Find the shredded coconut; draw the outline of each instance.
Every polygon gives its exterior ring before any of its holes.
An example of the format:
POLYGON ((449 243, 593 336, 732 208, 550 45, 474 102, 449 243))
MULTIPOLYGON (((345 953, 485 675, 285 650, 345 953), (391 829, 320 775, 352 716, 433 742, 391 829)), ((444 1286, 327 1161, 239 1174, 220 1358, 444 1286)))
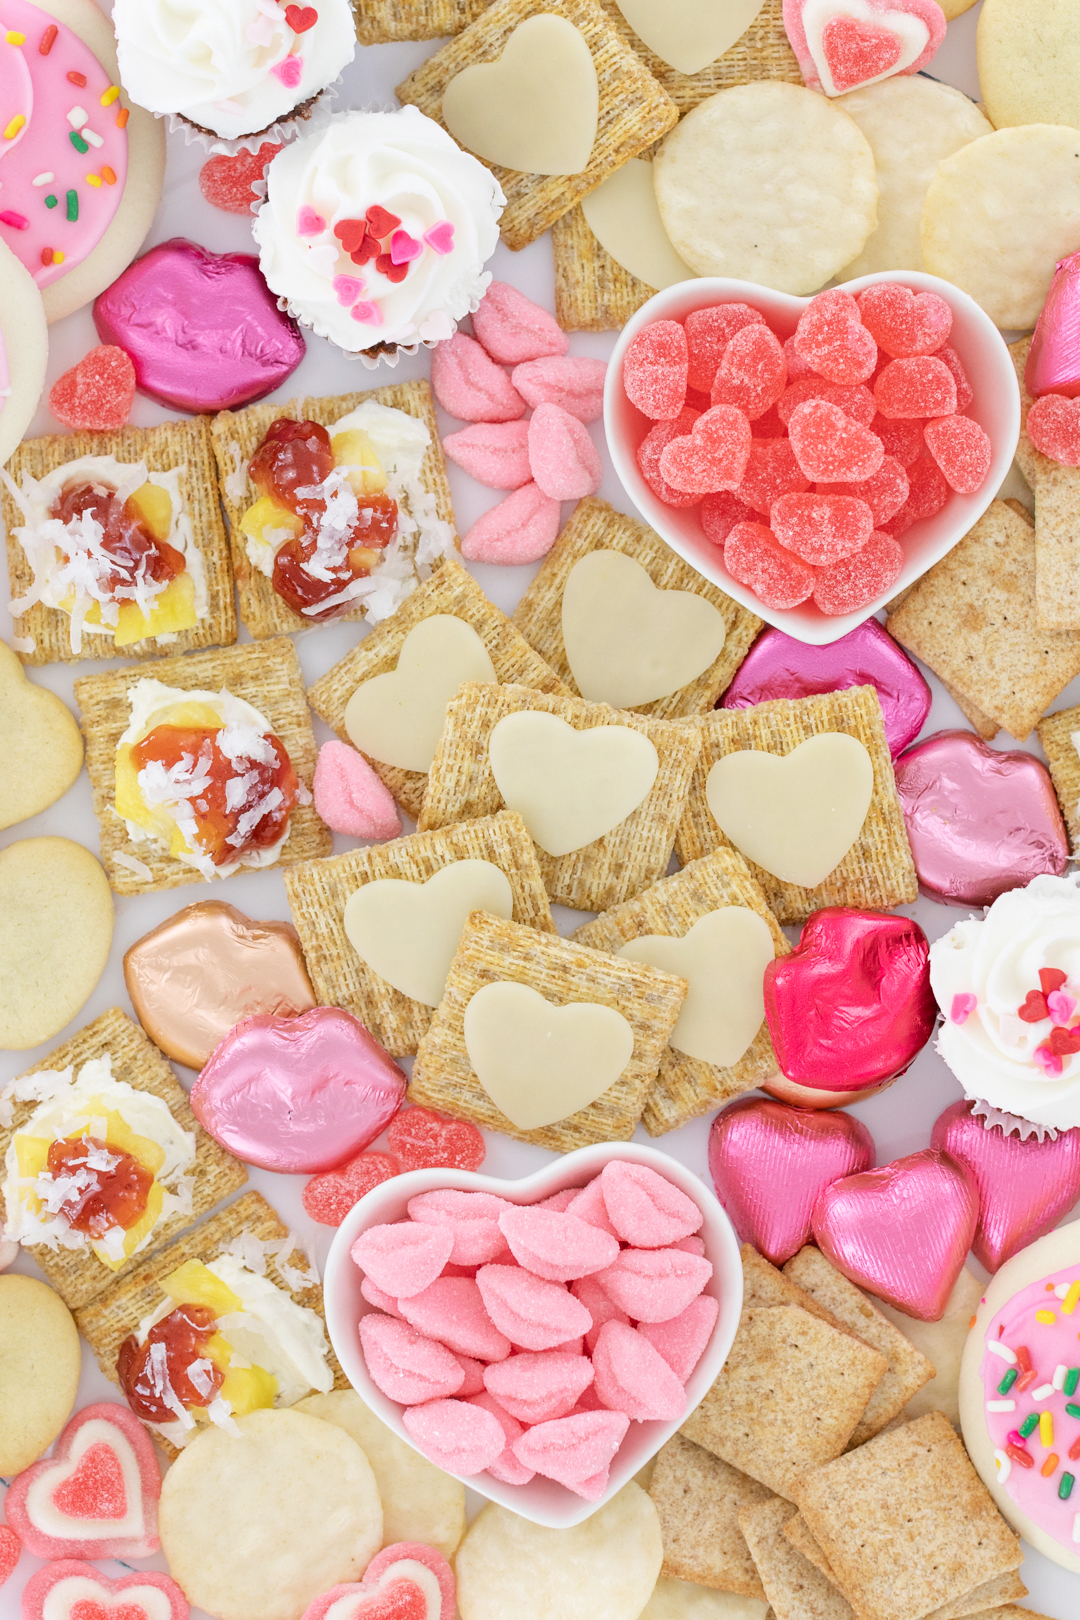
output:
POLYGON ((249 488, 247 466, 243 459, 239 444, 235 441, 228 441, 227 451, 233 463, 232 470, 227 474, 224 482, 225 492, 232 505, 239 507, 246 501, 249 488))
POLYGON ((232 1404, 219 1395, 206 1409, 208 1418, 216 1425, 235 1437, 240 1437, 242 1432, 239 1426, 231 1416, 232 1404))
POLYGON ((36 639, 31 636, 16 636, 11 638, 11 646, 18 654, 32 655, 36 650, 36 639))
POLYGON ((123 851, 116 851, 112 858, 115 864, 129 871, 142 880, 147 881, 153 879, 153 873, 150 867, 140 859, 123 851))

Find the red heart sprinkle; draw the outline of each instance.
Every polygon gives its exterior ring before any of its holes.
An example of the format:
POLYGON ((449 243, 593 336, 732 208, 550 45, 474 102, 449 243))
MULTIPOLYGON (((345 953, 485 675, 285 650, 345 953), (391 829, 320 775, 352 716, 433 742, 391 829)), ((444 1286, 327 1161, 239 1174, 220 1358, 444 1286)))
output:
POLYGON ((53 386, 49 395, 49 408, 56 419, 72 430, 117 431, 126 424, 133 404, 136 385, 135 369, 129 356, 123 349, 112 345, 100 345, 92 350, 73 368, 64 373, 53 386))
POLYGON ((14 1571, 21 1555, 22 1548, 20 1540, 14 1531, 6 1525, 0 1525, 0 1586, 2 1586, 14 1571))
POLYGON ((400 1168, 395 1158, 380 1152, 364 1152, 338 1169, 313 1176, 302 1191, 302 1202, 306 1212, 312 1219, 329 1226, 339 1226, 353 1206, 370 1190, 400 1173, 400 1168))
POLYGON ((367 226, 364 220, 350 219, 339 220, 333 227, 333 233, 341 243, 345 252, 351 254, 357 251, 361 246, 367 234, 367 226))
POLYGON ((1049 1016, 1047 1004, 1044 994, 1034 990, 1028 992, 1024 1003, 1018 1010, 1018 1016, 1023 1022, 1033 1023, 1041 1021, 1049 1016))
POLYGON ((350 256, 353 262, 358 265, 363 265, 378 257, 381 251, 379 241, 370 234, 367 234, 357 249, 351 252, 350 256))
POLYGON ((476 1126, 468 1122, 447 1118, 420 1105, 400 1110, 387 1129, 387 1144, 400 1161, 403 1169, 452 1168, 475 1171, 483 1164, 486 1150, 483 1136, 476 1126))
POLYGON ((890 30, 862 22, 851 16, 841 15, 830 18, 822 32, 822 47, 836 90, 841 93, 887 72, 899 59, 902 48, 901 40, 890 30))
POLYGON ((252 204, 259 200, 252 186, 262 179, 267 166, 282 149, 280 144, 264 143, 255 154, 243 151, 233 156, 221 155, 210 158, 202 167, 199 178, 200 188, 205 199, 213 206, 223 211, 250 215, 252 204))
POLYGON ((1067 981, 1067 974, 1061 970, 1044 968, 1038 971, 1040 985, 1044 995, 1048 995, 1063 988, 1067 981))
POLYGON ((382 240, 401 224, 400 219, 377 204, 367 208, 365 218, 369 229, 372 235, 382 240))
POLYGON ((1060 1057, 1074 1054, 1080 1051, 1080 1028, 1073 1028, 1067 1029, 1061 1026, 1053 1028, 1046 1044, 1051 1052, 1060 1057))
POLYGON ((318 20, 318 11, 313 7, 304 7, 294 4, 290 4, 285 7, 285 18, 290 28, 297 34, 305 33, 315 26, 318 20))
POLYGON ((128 1503, 122 1467, 113 1446, 99 1441, 88 1448, 76 1468, 53 1492, 52 1502, 59 1511, 69 1518, 122 1519, 127 1514, 128 1503))
POLYGON ((376 270, 387 278, 391 283, 398 283, 405 279, 409 268, 408 264, 394 264, 389 253, 381 253, 376 260, 376 270))

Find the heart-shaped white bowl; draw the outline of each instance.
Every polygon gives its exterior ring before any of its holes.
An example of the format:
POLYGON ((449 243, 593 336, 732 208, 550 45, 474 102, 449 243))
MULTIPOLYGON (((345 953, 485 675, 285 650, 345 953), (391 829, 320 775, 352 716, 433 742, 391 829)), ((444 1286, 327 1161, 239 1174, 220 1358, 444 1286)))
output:
POLYGON ((686 1384, 687 1410, 677 1422, 634 1422, 612 1463, 608 1490, 600 1501, 590 1502, 538 1475, 522 1487, 506 1484, 485 1473, 459 1478, 478 1493, 533 1522, 552 1528, 566 1528, 584 1521, 615 1495, 676 1431, 714 1383, 733 1343, 742 1307, 743 1281, 739 1245, 730 1221, 712 1192, 686 1167, 654 1149, 632 1142, 592 1145, 567 1154, 526 1179, 503 1180, 468 1172, 443 1169, 413 1171, 394 1178, 369 1192, 347 1215, 332 1243, 325 1270, 324 1301, 329 1336, 340 1363, 354 1389, 399 1438, 418 1450, 401 1422, 403 1408, 380 1392, 368 1373, 357 1331, 360 1317, 373 1309, 360 1293, 361 1273, 349 1255, 352 1245, 364 1229, 405 1218, 409 1200, 420 1193, 443 1188, 491 1192, 517 1204, 533 1204, 564 1189, 583 1186, 614 1159, 647 1166, 667 1178, 698 1205, 704 1218, 700 1233, 714 1270, 706 1291, 718 1299, 719 1314, 710 1340, 686 1384))
POLYGON ((1020 432, 1020 402, 1015 370, 1003 338, 984 311, 965 292, 935 276, 913 271, 895 271, 859 278, 842 285, 853 294, 882 282, 898 282, 917 292, 933 291, 946 300, 954 313, 949 342, 962 361, 975 396, 966 412, 988 433, 992 447, 992 464, 982 489, 972 496, 952 493, 941 512, 912 526, 900 540, 906 561, 898 578, 881 597, 849 615, 826 616, 811 601, 787 610, 770 609, 724 568, 722 548, 712 544, 702 531, 698 508, 675 509, 660 501, 646 483, 637 465, 636 450, 653 423, 628 401, 622 382, 622 364, 627 349, 641 328, 659 319, 683 320, 692 311, 724 302, 743 302, 760 311, 782 340, 792 334, 809 298, 798 298, 749 282, 723 278, 699 278, 679 283, 656 294, 624 326, 607 369, 604 403, 605 432, 614 467, 628 495, 648 523, 676 553, 745 608, 797 640, 814 645, 829 645, 862 623, 947 554, 987 509, 1010 469, 1020 432))

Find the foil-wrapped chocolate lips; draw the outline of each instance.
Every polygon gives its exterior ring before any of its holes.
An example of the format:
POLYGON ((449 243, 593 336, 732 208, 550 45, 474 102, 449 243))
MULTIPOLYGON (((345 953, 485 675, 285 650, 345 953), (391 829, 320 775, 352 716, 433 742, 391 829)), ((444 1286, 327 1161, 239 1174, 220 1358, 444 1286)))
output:
POLYGON ((148 1036, 173 1060, 192 1069, 201 1069, 217 1045, 241 1019, 258 1013, 288 1017, 316 1006, 298 935, 290 923, 252 921, 231 905, 217 900, 200 902, 184 908, 131 946, 124 957, 124 975, 133 1007, 148 1036))
POLYGON ((1034 399, 1051 392, 1073 398, 1080 396, 1080 251, 1057 263, 1052 284, 1034 333, 1027 361, 1025 379, 1028 391, 1034 399))

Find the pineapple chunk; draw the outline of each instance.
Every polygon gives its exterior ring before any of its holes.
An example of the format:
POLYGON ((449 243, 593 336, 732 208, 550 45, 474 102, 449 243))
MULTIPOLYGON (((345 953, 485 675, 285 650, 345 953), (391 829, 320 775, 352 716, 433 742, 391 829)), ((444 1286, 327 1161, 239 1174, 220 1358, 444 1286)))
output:
POLYGON ((368 435, 361 430, 352 429, 331 438, 331 446, 335 467, 348 469, 350 485, 357 496, 380 492, 385 489, 387 480, 379 459, 368 435))
POLYGON ((229 1402, 234 1416, 239 1416, 259 1408, 272 1407, 279 1386, 277 1379, 263 1368, 253 1365, 245 1368, 230 1368, 226 1373, 220 1392, 220 1397, 229 1402))
POLYGON ((178 1305, 187 1304, 206 1306, 220 1316, 242 1311, 244 1306, 238 1296, 201 1261, 192 1260, 184 1263, 162 1281, 161 1287, 178 1305))
MULTIPOLYGON (((198 621, 194 597, 194 580, 186 569, 171 580, 164 590, 152 600, 149 614, 144 614, 135 601, 127 600, 118 603, 118 621, 112 632, 117 646, 127 646, 144 638, 194 627, 198 621)), ((84 617, 87 625, 103 624, 100 605, 97 601, 91 603, 84 617)), ((75 593, 71 592, 58 604, 62 610, 71 613, 75 602, 75 593)))
POLYGON ((303 519, 270 496, 261 496, 244 514, 240 522, 241 532, 260 543, 274 547, 281 543, 280 532, 272 541, 266 537, 266 531, 285 531, 292 537, 299 537, 303 532, 303 519))
POLYGON ((143 523, 154 538, 163 541, 168 541, 172 525, 172 500, 167 490, 148 482, 141 486, 129 497, 129 501, 136 509, 143 523))

